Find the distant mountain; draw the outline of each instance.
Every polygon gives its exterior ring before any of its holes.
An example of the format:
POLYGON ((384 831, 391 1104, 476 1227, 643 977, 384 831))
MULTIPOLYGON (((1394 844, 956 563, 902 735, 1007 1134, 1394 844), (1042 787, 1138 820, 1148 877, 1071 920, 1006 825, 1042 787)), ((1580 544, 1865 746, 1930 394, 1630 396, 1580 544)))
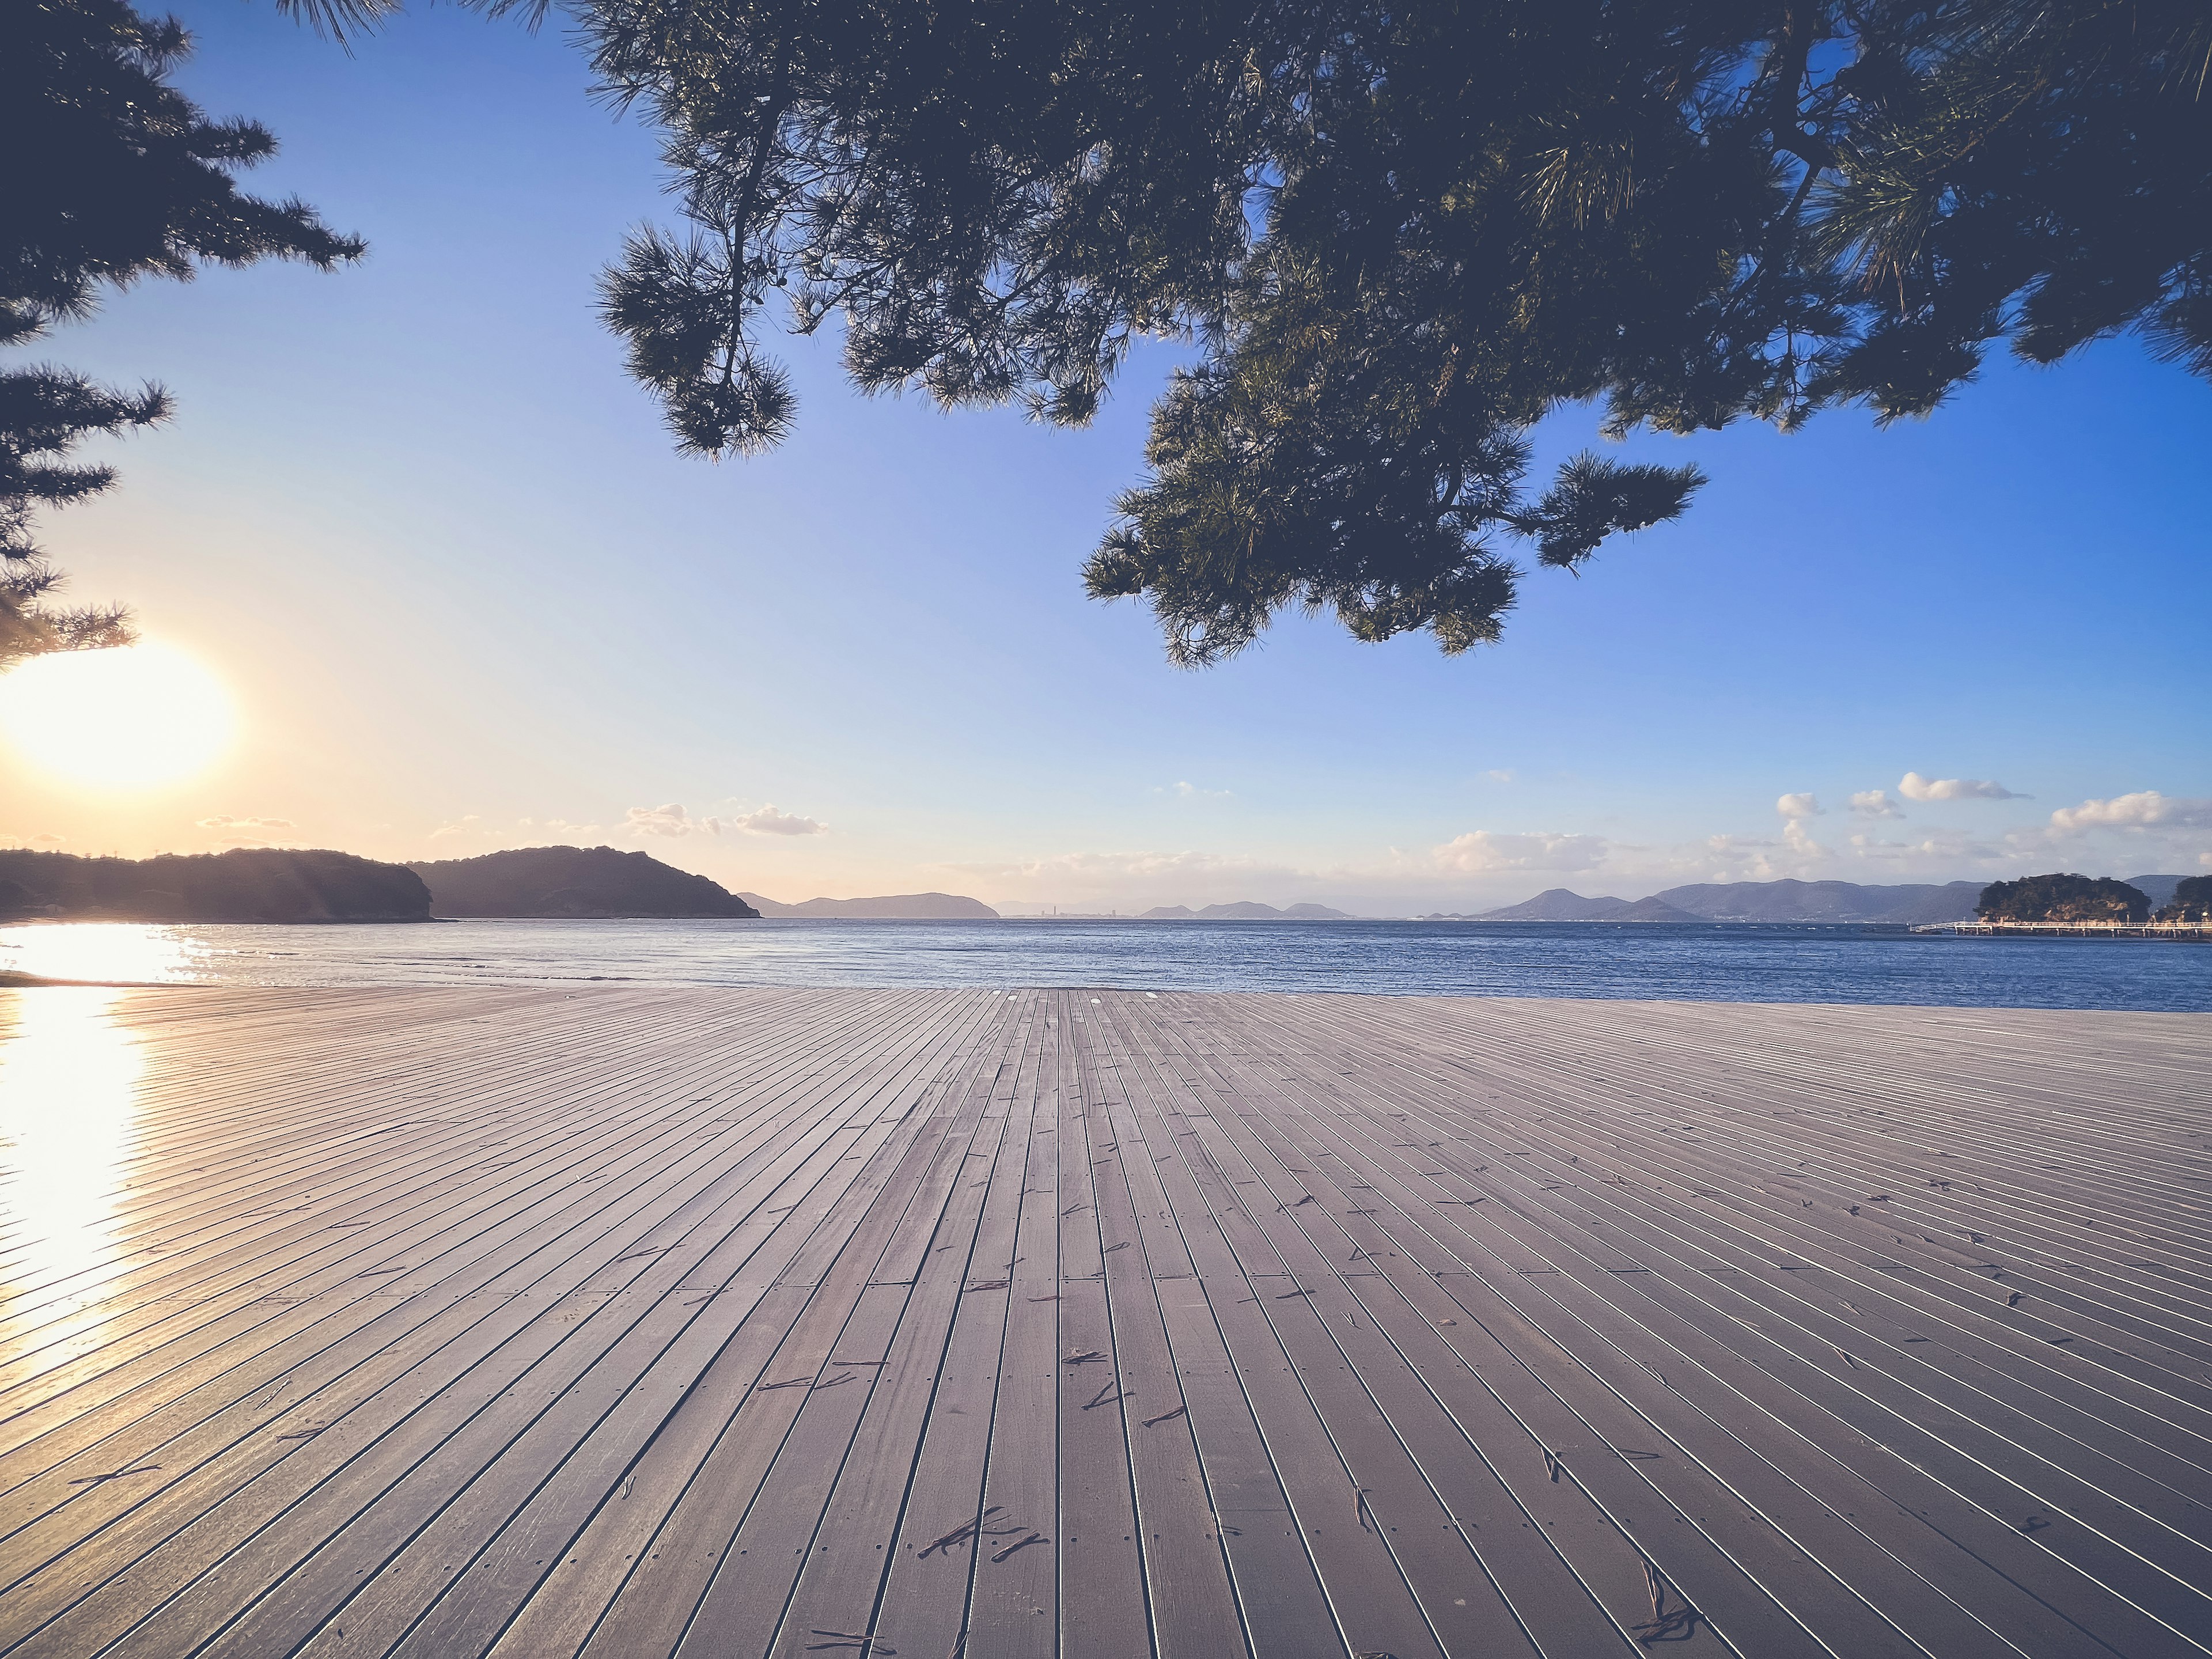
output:
POLYGON ((1622 922, 1695 923, 1706 919, 1668 903, 1662 896, 1653 896, 1631 902, 1604 920, 1622 922))
POLYGON ((2175 888, 2185 877, 2172 874, 2153 874, 2136 876, 2125 878, 2126 884, 2142 892, 2155 908, 2161 908, 2173 902, 2175 888))
POLYGON ((428 921, 431 913, 431 892, 409 868, 335 851, 242 848, 214 854, 164 855, 142 860, 31 851, 0 850, 0 916, 167 922, 294 923, 343 921, 428 921))
POLYGON ((764 916, 778 918, 826 918, 920 920, 1000 920, 998 911, 974 898, 933 892, 920 894, 848 899, 818 897, 797 903, 783 903, 749 892, 738 895, 764 916))
POLYGON ((1610 896, 1586 898, 1564 888, 1553 888, 1521 903, 1479 914, 1472 919, 1488 921, 1608 921, 1629 908, 1627 901, 1610 896))
POLYGON ((1518 905, 1492 910, 1468 919, 1483 921, 1553 921, 1693 922, 1704 920, 1653 896, 1632 902, 1610 896, 1586 898, 1565 889, 1553 889, 1518 905))
POLYGON ((1942 884, 1866 885, 1845 882, 1786 880, 1690 885, 1664 890, 1656 896, 1698 918, 1712 921, 1783 922, 1880 922, 1905 924, 1971 920, 1983 884, 1962 881, 1942 884))
POLYGON ((1837 881, 1808 882, 1787 879, 1771 882, 1689 885, 1670 889, 1634 903, 1608 896, 1588 899, 1566 889, 1551 889, 1522 903, 1483 913, 1474 920, 1572 921, 1621 921, 1919 923, 1972 919, 1981 884, 1868 885, 1837 881))
POLYGON ((1303 902, 1282 908, 1255 902, 1239 902, 1209 905, 1195 911, 1181 905, 1155 908, 1142 914, 1138 919, 1165 920, 1309 921, 1352 920, 1350 915, 1318 903, 1303 902))
POLYGON ((759 913, 708 878, 678 870, 638 851, 623 852, 603 845, 598 848, 550 847, 502 851, 467 859, 415 863, 407 866, 427 884, 434 913, 442 917, 566 918, 584 919, 705 917, 755 918, 759 913))

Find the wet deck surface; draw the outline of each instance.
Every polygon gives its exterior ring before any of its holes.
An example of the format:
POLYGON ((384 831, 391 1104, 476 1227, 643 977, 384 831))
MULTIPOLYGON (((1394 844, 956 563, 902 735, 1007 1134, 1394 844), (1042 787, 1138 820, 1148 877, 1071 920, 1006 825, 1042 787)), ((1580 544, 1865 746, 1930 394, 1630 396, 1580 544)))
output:
POLYGON ((909 1659, 1538 1655, 2200 1656, 2212 1632, 2212 1020, 2200 1016, 1294 996, 672 989, 0 993, 0 1651, 30 1656, 894 1656, 909 1659))

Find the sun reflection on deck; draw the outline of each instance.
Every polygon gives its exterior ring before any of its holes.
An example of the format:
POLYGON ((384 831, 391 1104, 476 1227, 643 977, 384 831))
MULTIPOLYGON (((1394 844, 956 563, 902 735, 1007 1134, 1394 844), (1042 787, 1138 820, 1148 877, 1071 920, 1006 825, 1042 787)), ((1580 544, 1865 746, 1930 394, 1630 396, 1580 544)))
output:
POLYGON ((119 1246, 113 1227, 123 1163, 133 1142, 143 1061, 137 1043, 111 1018, 122 993, 111 988, 61 988, 0 993, 0 1284, 18 1291, 54 1290, 68 1295, 69 1283, 105 1261, 119 1246))

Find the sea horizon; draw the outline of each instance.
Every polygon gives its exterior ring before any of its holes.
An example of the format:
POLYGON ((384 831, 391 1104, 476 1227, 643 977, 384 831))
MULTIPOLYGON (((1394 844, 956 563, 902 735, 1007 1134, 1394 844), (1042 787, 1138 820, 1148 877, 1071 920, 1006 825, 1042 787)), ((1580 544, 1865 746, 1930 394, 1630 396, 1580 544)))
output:
POLYGON ((784 919, 453 920, 434 926, 166 924, 50 921, 0 925, 0 972, 85 983, 332 988, 473 985, 1099 988, 1137 990, 1844 1004, 2199 1012, 2212 1011, 2212 952, 2172 941, 1937 936, 1882 923, 1481 922, 1400 920, 1215 921, 1186 928, 1163 918, 1005 917, 991 920, 784 919))

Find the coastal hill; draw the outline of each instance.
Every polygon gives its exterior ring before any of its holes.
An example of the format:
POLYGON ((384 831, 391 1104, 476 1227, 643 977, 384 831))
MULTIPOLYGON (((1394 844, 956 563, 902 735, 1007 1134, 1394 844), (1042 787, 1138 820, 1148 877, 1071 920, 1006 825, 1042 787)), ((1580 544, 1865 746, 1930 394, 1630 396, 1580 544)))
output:
POLYGON ((711 917, 755 918, 759 913, 708 878, 678 870, 642 853, 601 848, 548 847, 497 852, 468 859, 412 863, 408 867, 427 884, 433 910, 440 917, 569 918, 580 919, 711 917))
POLYGON ((1970 920, 1982 889, 1979 884, 1868 885, 1838 881, 1785 880, 1685 885, 1633 902, 1608 896, 1588 899, 1566 889, 1552 889, 1522 903, 1485 912, 1469 920, 1580 921, 1876 922, 1903 924, 1970 920))
POLYGON ((1677 907, 1658 896, 1632 902, 1610 896, 1586 898, 1566 889, 1554 888, 1519 904, 1483 913, 1479 917, 1436 916, 1432 920, 1474 920, 1510 921, 1597 921, 1696 922, 1707 919, 1677 907))
POLYGON ((917 894, 846 899, 817 897, 796 903, 782 903, 748 891, 738 895, 762 915, 773 918, 810 918, 890 920, 998 920, 1000 913, 975 898, 933 892, 917 894))
MULTIPOLYGON (((1837 922, 1911 925, 1972 920, 1984 888, 1977 883, 1864 884, 1837 881, 1783 880, 1684 885, 1632 902, 1609 896, 1585 897, 1563 887, 1548 890, 1522 902, 1470 915, 1438 913, 1425 920, 1475 920, 1498 921, 1606 921, 1837 922)), ((2144 875, 2127 880, 2155 906, 2172 903, 2179 875, 2144 875)))
POLYGON ((144 860, 82 856, 56 852, 0 849, 0 918, 180 923, 412 922, 431 919, 431 893, 409 868, 336 851, 241 848, 210 854, 167 854, 144 860))
POLYGON ((2147 874, 2125 878, 2125 884, 2141 891, 2154 906, 2163 908, 2176 902, 2178 886, 2185 879, 2202 880, 2205 878, 2186 878, 2178 874, 2147 874))
POLYGON ((1346 913, 1316 903, 1304 902, 1280 908, 1261 902, 1249 901, 1212 904, 1196 910, 1181 905, 1154 908, 1141 914, 1137 920, 1330 921, 1354 919, 1346 913))
POLYGON ((1982 884, 1962 881, 1942 884, 1916 884, 1871 885, 1838 881, 1785 880, 1692 885, 1667 890, 1656 896, 1692 915, 1709 921, 1920 923, 1961 920, 1972 915, 1982 884))
POLYGON ((2154 904, 2137 886, 2105 878, 2091 878, 2063 872, 1991 883, 1981 893, 1976 913, 1984 920, 2021 922, 2118 922, 2138 925, 2148 919, 2154 904))

